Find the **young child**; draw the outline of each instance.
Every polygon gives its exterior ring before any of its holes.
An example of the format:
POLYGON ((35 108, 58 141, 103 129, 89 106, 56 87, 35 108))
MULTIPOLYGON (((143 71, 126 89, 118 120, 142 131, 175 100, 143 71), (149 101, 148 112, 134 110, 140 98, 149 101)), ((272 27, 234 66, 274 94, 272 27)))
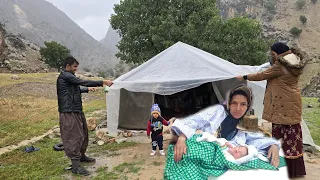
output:
POLYGON ((169 126, 170 122, 165 120, 161 115, 161 111, 159 106, 157 105, 159 104, 153 104, 151 108, 151 117, 148 121, 147 130, 147 137, 150 138, 150 132, 151 130, 152 146, 152 151, 149 155, 154 156, 156 153, 156 149, 157 145, 159 146, 159 150, 161 155, 164 156, 165 154, 164 150, 163 149, 163 134, 162 136, 163 130, 163 125, 169 126))
POLYGON ((198 143, 199 141, 216 142, 220 147, 227 161, 233 162, 237 164, 242 164, 254 159, 254 158, 258 156, 258 152, 256 148, 253 146, 249 145, 249 146, 244 144, 244 145, 235 146, 223 138, 217 138, 213 135, 210 134, 206 132, 204 132, 202 136, 202 137, 197 138, 198 143))

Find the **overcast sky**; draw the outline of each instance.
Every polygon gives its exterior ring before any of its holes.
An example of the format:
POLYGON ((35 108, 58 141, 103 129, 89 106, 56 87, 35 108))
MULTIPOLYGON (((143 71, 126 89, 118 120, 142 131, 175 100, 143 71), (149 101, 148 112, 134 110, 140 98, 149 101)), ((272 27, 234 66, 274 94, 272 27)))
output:
POLYGON ((66 14, 96 40, 100 40, 105 37, 109 24, 108 20, 113 12, 113 7, 115 3, 119 3, 121 0, 45 0, 50 2, 66 14))

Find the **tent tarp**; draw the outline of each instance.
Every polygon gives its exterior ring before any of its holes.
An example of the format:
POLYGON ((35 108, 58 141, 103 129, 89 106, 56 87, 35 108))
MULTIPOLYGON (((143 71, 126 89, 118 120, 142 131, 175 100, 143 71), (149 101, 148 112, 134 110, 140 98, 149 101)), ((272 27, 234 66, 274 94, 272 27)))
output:
POLYGON ((243 68, 206 52, 181 42, 178 42, 143 64, 129 72, 121 76, 114 81, 113 88, 118 89, 123 88, 132 92, 148 92, 163 95, 169 95, 199 86, 205 83, 234 78, 235 75, 244 74, 243 68))
POLYGON ((119 110, 119 128, 128 129, 141 129, 141 127, 146 128, 147 124, 147 119, 151 118, 150 117, 150 104, 153 104, 154 96, 152 93, 140 92, 131 93, 131 92, 121 88, 120 92, 121 96, 120 97, 120 102, 121 102, 119 110), (138 109, 147 109, 144 111, 136 112, 137 110, 138 109))
MULTIPOLYGON (((117 135, 117 130, 120 126, 129 129, 144 128, 147 120, 145 116, 150 113, 150 108, 153 101, 151 97, 154 94, 165 95, 169 95, 197 87, 208 82, 215 82, 222 96, 226 94, 228 90, 244 82, 237 81, 234 77, 238 75, 242 75, 259 72, 269 67, 268 63, 258 66, 244 66, 236 65, 204 51, 181 42, 178 42, 141 65, 127 73, 121 76, 115 80, 113 86, 111 86, 107 95, 107 114, 108 132, 112 135, 117 135), (120 90, 125 89, 126 91, 120 90)), ((252 88, 254 96, 253 108, 259 119, 259 123, 262 123, 263 100, 265 91, 266 81, 259 82, 248 82, 248 86, 252 88)), ((303 130, 305 136, 312 139, 309 132, 303 130)))

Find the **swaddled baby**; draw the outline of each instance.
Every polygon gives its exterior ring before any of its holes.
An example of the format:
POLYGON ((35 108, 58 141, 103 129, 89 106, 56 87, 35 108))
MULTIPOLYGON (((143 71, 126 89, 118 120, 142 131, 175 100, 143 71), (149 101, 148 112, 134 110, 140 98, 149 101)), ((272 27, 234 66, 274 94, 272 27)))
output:
POLYGON ((243 144, 244 145, 235 146, 228 142, 226 139, 222 138, 217 138, 214 136, 206 132, 204 132, 201 137, 198 137, 197 139, 198 143, 200 141, 215 142, 219 145, 220 145, 222 151, 227 161, 234 162, 234 163, 239 164, 245 163, 253 159, 258 156, 258 152, 256 148, 254 146, 248 145, 250 146, 243 144))

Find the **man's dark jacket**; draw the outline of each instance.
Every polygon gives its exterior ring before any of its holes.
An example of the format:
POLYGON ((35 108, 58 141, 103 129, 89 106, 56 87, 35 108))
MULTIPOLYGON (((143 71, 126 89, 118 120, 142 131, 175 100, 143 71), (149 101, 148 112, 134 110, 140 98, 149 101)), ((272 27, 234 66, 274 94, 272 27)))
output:
POLYGON ((82 102, 81 93, 85 93, 89 92, 87 87, 92 87, 103 86, 103 81, 95 81, 83 80, 76 77, 73 73, 63 70, 62 71, 57 80, 56 86, 57 90, 58 101, 59 111, 60 113, 69 112, 82 112, 82 102), (83 86, 87 86, 85 87, 80 87, 80 85, 83 86))

